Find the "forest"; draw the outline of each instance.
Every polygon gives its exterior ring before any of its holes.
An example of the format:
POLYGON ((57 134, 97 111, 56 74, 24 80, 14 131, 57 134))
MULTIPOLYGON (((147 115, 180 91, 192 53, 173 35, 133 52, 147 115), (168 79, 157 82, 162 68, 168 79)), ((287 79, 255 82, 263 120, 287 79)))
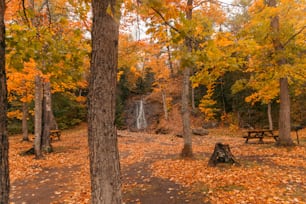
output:
POLYGON ((306 203, 306 179, 302 176, 306 171, 306 114, 306 72, 305 41, 306 37, 305 0, 236 0, 232 1, 206 0, 87 0, 0 0, 0 203, 195 203, 306 203), (220 155, 216 157, 221 164, 210 166, 213 155, 218 155, 218 144, 228 147, 224 153, 232 157, 233 165, 220 160, 220 155), (254 132, 256 137, 249 138, 254 132))

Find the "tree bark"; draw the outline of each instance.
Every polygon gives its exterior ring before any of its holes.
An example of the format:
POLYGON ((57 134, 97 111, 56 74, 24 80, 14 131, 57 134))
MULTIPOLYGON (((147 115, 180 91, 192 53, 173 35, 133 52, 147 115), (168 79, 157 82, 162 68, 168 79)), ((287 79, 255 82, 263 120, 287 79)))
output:
POLYGON ((90 77, 88 103, 88 135, 90 163, 91 185, 91 202, 95 204, 122 204, 121 191, 120 168, 117 138, 117 134, 115 126, 116 77, 117 73, 118 47, 119 25, 119 16, 116 20, 116 8, 118 7, 115 0, 108 0, 104 1, 98 0, 92 0, 93 19, 92 36, 92 52, 90 70, 90 77), (109 14, 111 11, 113 15, 109 14))
MULTIPOLYGON (((182 112, 183 132, 184 146, 182 150, 181 155, 183 157, 191 157, 193 156, 192 149, 192 142, 190 124, 190 119, 189 100, 190 76, 190 67, 184 67, 183 76, 182 97, 182 112)), ((187 3, 186 14, 186 18, 189 20, 193 19, 192 18, 192 10, 193 0, 188 0, 187 3)), ((189 52, 193 51, 192 50, 192 44, 191 39, 186 37, 185 40, 185 44, 189 52)))
MULTIPOLYGON (((280 79, 280 104, 279 127, 279 138, 277 142, 278 145, 289 146, 293 145, 293 141, 291 137, 290 130, 291 132, 290 109, 290 104, 289 89, 288 80, 286 76, 285 76, 280 79)), ((270 25, 272 32, 271 32, 274 49, 276 53, 275 54, 276 56, 280 53, 284 51, 284 47, 281 42, 280 40, 279 21, 279 16, 275 15, 277 16, 272 17, 271 20, 270 25)), ((280 59, 277 59, 277 65, 280 67, 287 63, 285 57, 280 57, 280 59)), ((276 0, 268 0, 267 3, 269 7, 277 7, 277 3, 276 0)))
POLYGON ((24 87, 24 91, 22 95, 23 96, 23 100, 24 100, 22 104, 22 134, 23 136, 22 141, 29 141, 28 132, 28 110, 27 95, 26 82, 24 79, 22 82, 22 86, 24 87))
POLYGON ((27 102, 23 102, 23 106, 22 111, 23 112, 22 117, 22 129, 23 139, 21 140, 25 141, 29 141, 28 132, 28 104, 27 102))
POLYGON ((5 0, 0 0, 0 204, 9 204, 9 188, 10 184, 9 173, 8 152, 9 146, 7 132, 7 88, 6 82, 5 61, 5 26, 4 22, 5 4, 5 0))
POLYGON ((34 143, 34 147, 36 159, 40 159, 42 157, 41 146, 42 128, 42 99, 43 95, 42 84, 42 78, 38 75, 36 75, 35 78, 35 106, 34 110, 35 114, 34 130, 35 138, 34 143))
POLYGON ((43 109, 42 113, 43 117, 42 128, 42 150, 45 152, 49 153, 53 151, 51 144, 49 135, 50 135, 51 120, 52 110, 51 95, 51 91, 50 82, 44 82, 43 90, 43 109))
POLYGON ((208 163, 208 167, 209 166, 215 167, 218 163, 222 163, 235 164, 239 166, 240 166, 239 162, 235 159, 234 155, 231 153, 230 148, 228 144, 216 143, 215 146, 214 151, 208 163))
POLYGON ((195 110, 196 109, 195 102, 195 88, 192 87, 191 90, 191 101, 192 109, 195 110))
POLYGON ((294 145, 293 141, 291 137, 291 128, 290 109, 290 100, 289 93, 288 82, 287 78, 281 78, 280 81, 280 103, 279 122, 279 137, 276 144, 284 146, 289 146, 294 145))
POLYGON ((273 130, 273 124, 272 116, 272 112, 271 108, 272 110, 271 103, 270 101, 268 104, 268 111, 267 112, 269 124, 269 130, 273 130))
POLYGON ((186 67, 185 67, 184 71, 183 80, 182 100, 182 114, 183 128, 183 132, 184 146, 181 153, 181 156, 186 157, 192 157, 193 153, 192 152, 192 140, 191 136, 190 119, 189 100, 189 84, 190 72, 190 68, 186 67))
MULTIPOLYGON (((51 113, 50 118, 50 122, 51 120, 50 126, 50 130, 58 130, 59 128, 54 116, 53 111, 53 110, 51 107, 51 111, 50 115, 51 113)), ((52 103, 51 102, 51 106, 52 107, 52 103)))
POLYGON ((168 44, 167 48, 168 60, 170 72, 170 77, 173 78, 174 77, 174 73, 172 60, 170 47, 168 44))
POLYGON ((167 98, 165 90, 162 88, 161 87, 162 100, 164 113, 165 119, 168 120, 168 116, 167 101, 166 100, 167 98))

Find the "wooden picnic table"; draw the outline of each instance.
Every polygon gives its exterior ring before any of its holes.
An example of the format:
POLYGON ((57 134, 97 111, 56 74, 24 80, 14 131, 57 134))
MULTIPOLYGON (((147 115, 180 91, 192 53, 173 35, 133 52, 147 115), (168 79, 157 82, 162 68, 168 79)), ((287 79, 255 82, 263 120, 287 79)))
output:
POLYGON ((249 130, 245 133, 247 133, 247 135, 244 135, 243 138, 246 138, 245 144, 246 142, 247 144, 249 139, 254 139, 258 138, 260 143, 263 143, 263 138, 266 137, 272 137, 276 140, 275 141, 278 139, 278 135, 274 134, 274 131, 273 130, 263 129, 257 129, 253 130, 249 130))

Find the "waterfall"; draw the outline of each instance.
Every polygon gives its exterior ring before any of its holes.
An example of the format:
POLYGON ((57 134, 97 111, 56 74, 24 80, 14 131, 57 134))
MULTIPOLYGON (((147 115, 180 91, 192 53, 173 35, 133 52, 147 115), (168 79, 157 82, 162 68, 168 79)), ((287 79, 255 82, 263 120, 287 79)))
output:
POLYGON ((147 127, 147 123, 146 121, 144 109, 143 101, 141 98, 141 100, 137 102, 136 107, 136 125, 137 129, 145 129, 147 127))

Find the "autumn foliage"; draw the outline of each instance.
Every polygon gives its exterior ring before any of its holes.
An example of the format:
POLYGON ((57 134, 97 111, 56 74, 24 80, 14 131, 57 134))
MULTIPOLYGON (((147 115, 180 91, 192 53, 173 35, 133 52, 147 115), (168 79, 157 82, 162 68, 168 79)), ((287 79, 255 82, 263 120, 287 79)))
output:
MULTIPOLYGON (((226 129, 213 129, 208 136, 202 137, 197 136, 193 137, 195 159, 184 160, 179 157, 182 143, 181 138, 171 135, 157 135, 145 133, 132 133, 124 131, 119 131, 119 146, 121 162, 123 199, 125 203, 150 203, 146 198, 153 194, 161 202, 203 203, 207 202, 220 203, 306 203, 305 196, 306 191, 305 186, 306 181, 304 175, 305 161, 305 131, 300 131, 302 145, 286 149, 275 148, 273 139, 267 139, 264 144, 259 144, 255 141, 249 144, 245 144, 240 132, 231 132, 226 129), (233 154, 242 166, 220 165, 216 167, 208 167, 208 161, 214 149, 215 143, 220 141, 229 144, 233 154)), ((53 141, 54 153, 45 155, 45 160, 33 160, 33 156, 21 156, 21 152, 32 145, 28 143, 21 143, 18 135, 10 138, 10 159, 12 187, 11 198, 12 202, 35 201, 41 193, 46 192, 43 199, 53 203, 89 203, 90 191, 86 125, 75 129, 63 132, 61 141, 53 141), (23 196, 30 192, 30 197, 23 196), (38 188, 30 188, 34 185, 38 188)), ((293 139, 296 133, 292 133, 293 139)))
MULTIPOLYGON (((114 75, 117 81, 116 98, 112 98, 112 108, 116 100, 115 124, 118 131, 123 199, 125 203, 157 203, 159 198, 166 203, 254 203, 306 203, 305 156, 305 130, 299 131, 301 144, 294 147, 295 132, 290 132, 291 127, 305 127, 306 76, 305 37, 305 0, 259 0, 255 1, 239 0, 229 4, 222 1, 140 0, 124 0, 119 2, 116 8, 118 13, 111 6, 106 9, 106 14, 120 22, 119 42, 114 44, 118 50, 118 67, 111 67, 119 70, 114 75), (191 112, 191 128, 214 126, 208 137, 192 137, 194 159, 183 159, 179 157, 183 141, 177 137, 182 131, 181 119, 183 74, 187 67, 191 75, 184 81, 192 95, 186 99, 187 110, 191 112), (263 128, 269 125, 273 129, 281 129, 279 143, 293 147, 277 148, 272 141, 262 144, 245 144, 241 137, 243 128, 263 128), (206 166, 216 142, 227 142, 241 166, 219 166, 215 168, 206 166), (132 133, 128 130, 135 130, 134 117, 135 101, 144 99, 146 110, 152 117, 146 132, 132 133), (150 131, 166 133, 162 135, 151 134, 150 131), (282 113, 288 116, 284 123, 282 113), (121 10, 121 19, 117 15, 121 10), (192 18, 187 14, 192 11, 192 18)), ((46 202, 59 203, 90 203, 90 182, 86 125, 82 124, 87 118, 87 105, 90 58, 92 53, 91 30, 92 22, 91 3, 87 0, 62 0, 36 1, 8 0, 6 4, 5 21, 6 28, 5 53, 8 94, 8 133, 21 133, 21 121, 26 121, 30 131, 34 131, 33 125, 34 121, 35 77, 40 78, 42 82, 51 84, 52 106, 48 108, 63 131, 62 141, 53 141, 54 153, 44 154, 44 160, 33 160, 33 156, 23 156, 22 152, 33 147, 33 137, 30 143, 20 142, 21 136, 14 134, 10 136, 10 153, 11 199, 14 204, 25 201, 32 203, 40 199, 39 195, 45 193, 46 202), (77 125, 75 129, 65 130, 77 125)))

